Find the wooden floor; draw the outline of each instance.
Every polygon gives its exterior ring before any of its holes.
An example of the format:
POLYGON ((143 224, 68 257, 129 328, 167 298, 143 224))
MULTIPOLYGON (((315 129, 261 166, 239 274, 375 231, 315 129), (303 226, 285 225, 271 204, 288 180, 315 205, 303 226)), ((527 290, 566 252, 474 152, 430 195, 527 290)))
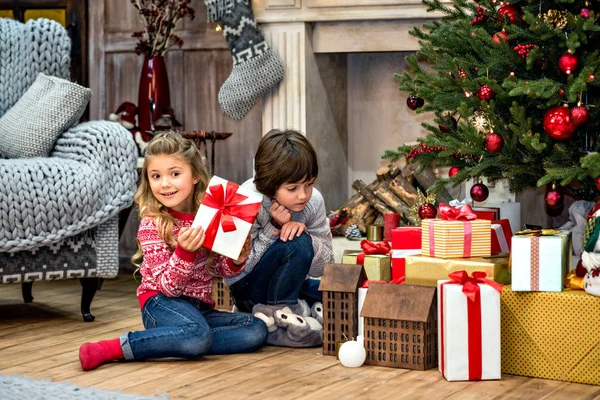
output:
POLYGON ((142 329, 139 307, 135 295, 136 283, 129 273, 114 280, 106 281, 102 290, 97 293, 91 309, 97 321, 84 324, 79 313, 80 286, 78 281, 40 282, 33 285, 34 304, 22 304, 20 285, 0 285, 0 374, 18 374, 40 379, 67 380, 73 384, 142 395, 155 395, 167 392, 170 399, 325 399, 329 400, 350 398, 371 399, 493 399, 600 399, 600 387, 506 375, 499 381, 477 382, 446 382, 436 369, 424 372, 378 367, 364 366, 358 369, 346 368, 340 365, 334 357, 320 355, 320 349, 294 349, 266 347, 256 353, 239 355, 206 357, 195 361, 122 362, 107 364, 94 371, 82 372, 77 356, 80 343, 118 337, 124 331, 142 329))

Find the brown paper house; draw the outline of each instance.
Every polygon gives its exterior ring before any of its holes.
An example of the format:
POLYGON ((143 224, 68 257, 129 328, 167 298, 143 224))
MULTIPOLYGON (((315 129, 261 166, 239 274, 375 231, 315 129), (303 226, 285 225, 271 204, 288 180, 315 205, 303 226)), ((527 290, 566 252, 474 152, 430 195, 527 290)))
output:
POLYGON ((356 338, 358 331, 358 289, 367 278, 363 266, 348 264, 327 264, 324 269, 319 288, 323 295, 323 355, 336 355, 336 342, 356 338))
POLYGON ((212 283, 211 294, 211 298, 215 303, 215 309, 220 310, 228 311, 232 311, 233 305, 234 305, 233 298, 230 293, 230 290, 228 286, 223 283, 223 278, 218 277, 214 277, 212 283))
POLYGON ((424 370, 437 367, 437 305, 436 288, 407 285, 374 283, 370 285, 364 302, 360 317, 364 317, 364 343, 367 356, 365 364, 420 370, 424 370))

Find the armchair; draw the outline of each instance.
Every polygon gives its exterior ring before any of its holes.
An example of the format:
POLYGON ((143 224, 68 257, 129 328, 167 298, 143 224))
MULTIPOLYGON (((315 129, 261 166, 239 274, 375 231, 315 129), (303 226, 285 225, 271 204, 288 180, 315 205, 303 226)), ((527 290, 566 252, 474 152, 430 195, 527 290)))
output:
MULTIPOLYGON (((80 279, 82 287, 81 311, 85 321, 95 320, 90 311, 91 302, 103 279, 115 277, 118 273, 118 213, 131 205, 137 182, 137 150, 131 134, 119 124, 106 121, 92 121, 74 125, 59 134, 48 155, 23 158, 3 154, 0 145, 0 283, 21 283, 25 302, 32 302, 31 285, 36 280, 80 279)), ((10 19, 0 19, 0 120, 19 101, 36 79, 39 73, 69 80, 70 42, 66 30, 57 23, 46 19, 31 20, 24 24, 10 19)), ((36 141, 30 137, 8 137, 5 129, 0 131, 0 141, 36 146, 36 141)), ((23 115, 23 124, 31 116, 23 115)))

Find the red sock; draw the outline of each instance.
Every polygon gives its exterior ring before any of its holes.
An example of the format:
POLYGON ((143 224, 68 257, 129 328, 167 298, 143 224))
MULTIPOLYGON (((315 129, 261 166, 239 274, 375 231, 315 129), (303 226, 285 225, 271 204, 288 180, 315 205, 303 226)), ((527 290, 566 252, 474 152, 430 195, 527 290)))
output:
POLYGON ((111 340, 105 340, 93 343, 90 342, 82 344, 79 350, 79 357, 83 371, 86 371, 94 369, 107 362, 124 358, 124 357, 119 338, 111 340))

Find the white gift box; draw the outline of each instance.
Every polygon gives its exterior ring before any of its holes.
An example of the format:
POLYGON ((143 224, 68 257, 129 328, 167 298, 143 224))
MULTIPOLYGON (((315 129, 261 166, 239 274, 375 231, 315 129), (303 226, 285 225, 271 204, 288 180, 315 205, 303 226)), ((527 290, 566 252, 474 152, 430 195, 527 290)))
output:
POLYGON ((560 292, 563 288, 563 283, 567 273, 571 270, 571 237, 569 231, 558 231, 554 234, 546 236, 533 236, 517 235, 512 237, 511 256, 511 287, 513 291, 537 291, 560 292))
POLYGON ((478 317, 474 315, 469 315, 467 297, 463 291, 463 285, 455 283, 445 283, 449 280, 440 280, 438 284, 438 354, 439 370, 448 381, 487 380, 501 379, 500 304, 500 293, 490 285, 483 283, 478 284, 480 292, 479 303, 472 306, 480 309, 480 326, 470 326, 469 319, 478 321, 478 317), (480 342, 472 339, 479 337, 476 331, 480 331, 480 342), (470 372, 470 358, 474 361, 470 372))
POLYGON ((235 260, 239 257, 242 249, 262 202, 262 196, 253 191, 221 178, 214 176, 210 181, 206 192, 192 225, 194 227, 202 226, 206 232, 206 238, 203 246, 215 252, 235 260))

